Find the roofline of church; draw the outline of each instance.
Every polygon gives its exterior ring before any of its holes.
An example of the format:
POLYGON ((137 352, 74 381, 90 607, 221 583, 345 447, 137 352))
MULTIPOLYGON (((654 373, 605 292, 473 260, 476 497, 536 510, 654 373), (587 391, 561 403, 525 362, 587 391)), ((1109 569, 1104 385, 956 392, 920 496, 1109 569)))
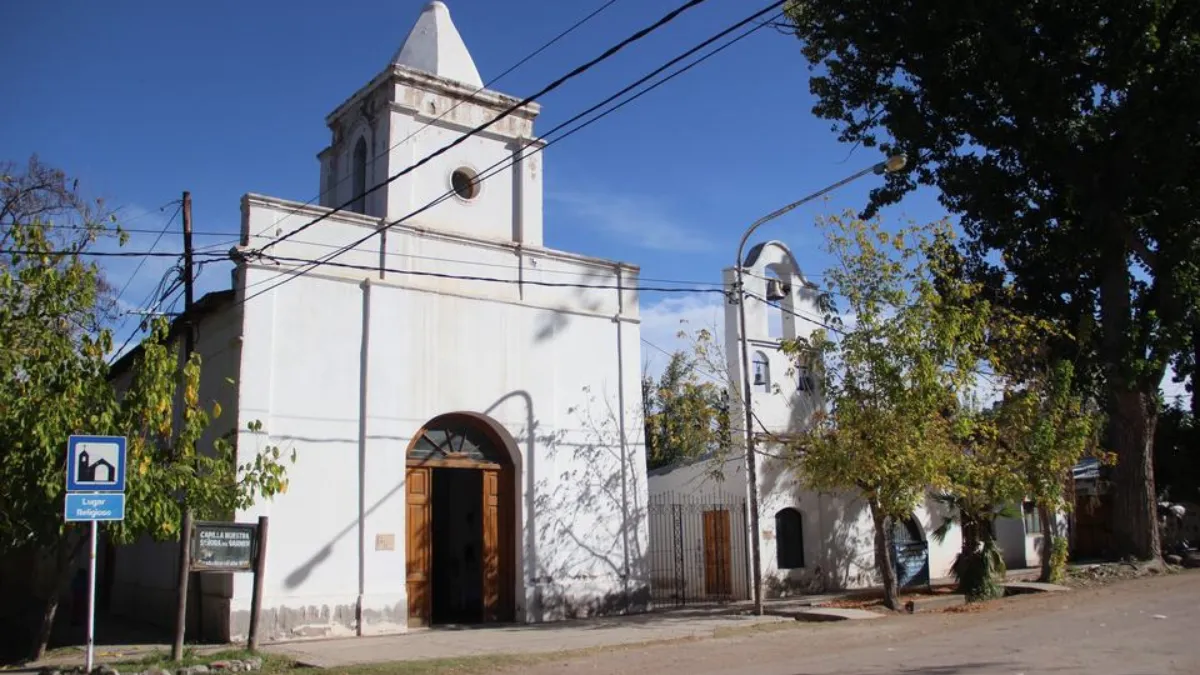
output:
MULTIPOLYGON (((207 293, 194 303, 192 311, 179 314, 170 322, 166 339, 168 344, 172 344, 173 340, 181 335, 185 329, 185 322, 189 321, 198 325, 202 319, 221 312, 234 302, 236 293, 232 288, 207 293)), ((123 375, 132 367, 134 360, 144 351, 141 342, 124 354, 110 367, 108 377, 110 381, 123 375)))
MULTIPOLYGON (((547 257, 583 263, 607 269, 617 268, 640 274, 640 265, 626 262, 595 257, 557 249, 497 239, 479 238, 464 234, 440 230, 430 226, 404 222, 388 225, 389 229, 403 230, 424 237, 468 244, 510 252, 519 251, 547 257)), ((243 210, 252 205, 286 210, 288 214, 314 218, 329 214, 332 208, 254 193, 248 193, 242 196, 243 210)), ((340 220, 344 223, 377 230, 386 223, 387 219, 369 218, 353 212, 338 211, 329 220, 340 220)), ((242 242, 250 234, 246 231, 241 231, 242 242)), ((249 248, 239 244, 239 248, 249 248)), ((635 286, 628 290, 636 290, 635 286)))
MULTIPOLYGON (((396 64, 389 64, 366 84, 336 107, 325 119, 327 125, 331 125, 334 121, 372 92, 387 82, 398 82, 451 97, 469 100, 480 105, 502 111, 507 109, 518 103, 520 99, 488 89, 476 90, 462 83, 396 64)), ((540 103, 531 102, 511 114, 531 120, 537 117, 541 109, 540 103)))

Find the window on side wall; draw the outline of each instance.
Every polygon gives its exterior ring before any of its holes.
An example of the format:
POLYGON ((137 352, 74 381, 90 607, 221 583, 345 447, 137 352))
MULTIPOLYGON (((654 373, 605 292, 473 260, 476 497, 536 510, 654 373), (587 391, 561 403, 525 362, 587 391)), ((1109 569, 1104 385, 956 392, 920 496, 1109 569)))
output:
POLYGON ((780 570, 801 568, 805 566, 804 560, 803 531, 801 513, 793 508, 785 508, 776 513, 775 517, 776 525, 776 548, 777 566, 780 570))
POLYGON ((1022 509, 1023 513, 1024 525, 1026 535, 1030 535, 1043 534, 1043 528, 1039 512, 1036 506, 1033 502, 1025 502, 1022 509))
POLYGON ((752 369, 753 383, 755 391, 760 392, 769 392, 771 384, 770 375, 770 366, 766 355, 762 352, 755 352, 753 358, 752 369))

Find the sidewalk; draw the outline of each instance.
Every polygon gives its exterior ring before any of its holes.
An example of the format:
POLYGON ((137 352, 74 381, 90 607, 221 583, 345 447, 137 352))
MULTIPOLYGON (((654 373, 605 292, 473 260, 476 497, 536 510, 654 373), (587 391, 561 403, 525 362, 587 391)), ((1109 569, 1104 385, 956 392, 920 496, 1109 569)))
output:
POLYGON ((717 631, 790 621, 784 617, 720 614, 709 612, 659 612, 621 617, 529 625, 454 629, 450 628, 418 629, 402 635, 321 640, 274 644, 263 647, 264 651, 289 656, 306 665, 327 668, 361 664, 507 654, 537 654, 683 639, 712 637, 717 631))

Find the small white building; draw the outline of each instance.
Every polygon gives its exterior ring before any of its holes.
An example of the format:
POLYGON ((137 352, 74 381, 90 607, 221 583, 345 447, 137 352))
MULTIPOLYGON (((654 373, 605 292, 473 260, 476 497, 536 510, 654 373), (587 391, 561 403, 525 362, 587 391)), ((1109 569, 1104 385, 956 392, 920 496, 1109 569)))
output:
MULTIPOLYGON (((651 558, 656 601, 751 598, 752 593, 747 510, 749 491, 744 451, 736 448, 732 458, 717 466, 710 460, 652 471, 648 481, 651 501, 651 558), (704 522, 688 526, 688 513, 699 513, 704 522), (683 564, 673 566, 663 562, 678 558, 683 564)), ((875 586, 874 527, 866 502, 851 495, 820 493, 806 488, 793 469, 770 456, 770 447, 760 444, 758 471, 761 569, 766 597, 875 586)), ((773 241, 751 248, 743 264, 746 299, 746 320, 754 416, 761 426, 756 432, 799 432, 823 402, 815 378, 780 351, 781 341, 810 336, 821 321, 817 287, 805 278, 791 251, 781 242, 773 241)), ((929 535, 943 523, 943 510, 930 498, 905 522, 896 524, 893 536, 898 547, 901 583, 916 585, 947 576, 961 545, 961 532, 953 527, 941 543, 929 535)), ((738 306, 726 304, 725 345, 729 383, 742 383, 738 306)), ((744 448, 744 414, 739 410, 741 395, 733 395, 734 447, 744 448)), ((734 267, 724 270, 724 284, 731 289, 737 276, 734 267)))
MULTIPOLYGON (((411 625, 534 622, 643 609, 648 603, 645 455, 641 420, 638 267, 546 248, 543 244, 543 156, 533 126, 540 107, 531 104, 361 199, 354 199, 518 102, 483 87, 479 74, 442 1, 426 5, 394 60, 326 117, 332 141, 320 154, 322 196, 319 207, 251 193, 242 199, 241 247, 231 290, 210 295, 197 305, 197 349, 204 361, 202 397, 226 410, 208 437, 236 428, 241 462, 269 445, 297 455, 287 492, 234 515, 240 523, 270 518, 261 632, 263 639, 404 632, 411 625), (328 217, 292 236, 287 234, 321 216, 328 217), (327 264, 305 265, 339 251, 327 264)), ((175 609, 175 547, 144 544, 117 551, 108 582, 113 611, 171 625, 175 609)), ((237 640, 248 632, 251 575, 204 575, 191 604, 206 637, 237 640)))

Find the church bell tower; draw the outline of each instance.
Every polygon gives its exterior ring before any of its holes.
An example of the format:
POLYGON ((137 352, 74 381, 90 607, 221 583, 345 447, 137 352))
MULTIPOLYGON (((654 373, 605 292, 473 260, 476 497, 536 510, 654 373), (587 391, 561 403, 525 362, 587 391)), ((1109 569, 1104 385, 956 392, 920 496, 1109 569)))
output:
POLYGON ((402 223, 479 239, 542 246, 542 153, 530 155, 545 143, 534 137, 533 125, 540 108, 536 103, 526 105, 495 124, 362 198, 358 196, 496 117, 520 100, 484 88, 483 80, 443 1, 433 0, 426 5, 387 67, 325 118, 332 135, 330 146, 320 153, 322 205, 331 208, 350 202, 347 210, 394 222, 438 199, 438 204, 402 223))

